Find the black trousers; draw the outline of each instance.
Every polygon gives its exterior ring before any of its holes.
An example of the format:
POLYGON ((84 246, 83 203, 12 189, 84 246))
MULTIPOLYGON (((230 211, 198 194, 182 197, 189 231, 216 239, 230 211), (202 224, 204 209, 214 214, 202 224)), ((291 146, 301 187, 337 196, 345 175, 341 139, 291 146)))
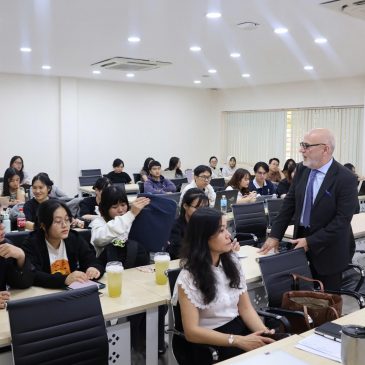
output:
MULTIPOLYGON (((341 289, 342 283, 342 272, 335 273, 330 275, 323 275, 319 274, 317 270, 314 267, 309 258, 311 272, 314 279, 319 280, 323 283, 325 291, 326 290, 331 290, 338 291, 341 289)), ((298 238, 304 238, 308 236, 309 236, 309 228, 302 227, 298 227, 298 238)))

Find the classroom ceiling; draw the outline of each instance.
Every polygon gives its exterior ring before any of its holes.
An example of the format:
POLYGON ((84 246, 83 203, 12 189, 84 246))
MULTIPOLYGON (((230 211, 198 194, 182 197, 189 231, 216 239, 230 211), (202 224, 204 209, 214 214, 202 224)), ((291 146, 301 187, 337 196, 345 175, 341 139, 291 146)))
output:
POLYGON ((200 88, 228 88, 365 75, 365 20, 342 14, 319 5, 320 0, 116 0, 0 0, 0 72, 9 73, 71 77, 200 88), (117 56, 169 62, 173 64, 156 69, 132 72, 102 69, 100 74, 93 74, 100 68, 90 66, 94 63, 117 56), (252 22, 260 24, 248 30, 236 25, 243 22, 252 22), (210 19, 205 16, 209 12, 221 12, 221 18, 210 19), (282 34, 274 33, 275 28, 287 28, 289 32, 282 34), (140 37, 140 42, 130 43, 128 37, 140 37), (315 38, 326 38, 328 43, 315 43, 315 38), (193 46, 198 46, 202 49, 196 53, 189 49, 193 46), (20 52, 21 47, 31 48, 31 52, 20 52), (230 53, 239 53, 240 57, 232 58, 230 53), (310 66, 314 69, 305 70, 304 66, 310 66), (50 70, 41 68, 50 65, 50 70), (135 77, 127 77, 131 72, 135 77))

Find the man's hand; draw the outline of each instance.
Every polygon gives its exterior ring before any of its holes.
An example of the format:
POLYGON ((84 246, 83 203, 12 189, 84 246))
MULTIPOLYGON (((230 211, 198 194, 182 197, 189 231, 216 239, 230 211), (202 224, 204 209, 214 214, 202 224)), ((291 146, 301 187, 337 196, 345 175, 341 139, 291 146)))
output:
POLYGON ((295 244, 295 249, 301 248, 303 247, 305 251, 306 252, 307 252, 309 248, 308 249, 308 244, 306 238, 298 238, 300 239, 290 240, 290 241, 294 246, 295 244))
POLYGON ((279 240, 275 238, 271 237, 270 237, 268 238, 267 238, 264 244, 260 250, 258 252, 262 254, 266 254, 273 249, 275 251, 273 252, 278 252, 279 242, 279 240))

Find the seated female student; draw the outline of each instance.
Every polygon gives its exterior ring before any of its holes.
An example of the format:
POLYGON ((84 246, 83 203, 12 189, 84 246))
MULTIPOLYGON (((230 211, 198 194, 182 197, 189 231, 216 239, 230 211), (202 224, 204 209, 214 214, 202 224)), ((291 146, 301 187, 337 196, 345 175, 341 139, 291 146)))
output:
POLYGON ((104 177, 97 179, 92 189, 95 191, 95 196, 87 197, 82 200, 79 204, 80 210, 79 215, 83 220, 87 221, 91 221, 95 219, 95 218, 99 216, 99 209, 98 209, 101 199, 101 194, 103 189, 111 185, 111 183, 109 179, 104 177))
POLYGON ((34 224, 36 221, 38 208, 41 203, 49 199, 48 193, 52 190, 53 183, 49 178, 48 174, 44 173, 39 173, 33 177, 32 182, 31 188, 32 188, 33 197, 24 204, 24 214, 26 218, 26 229, 33 230, 34 228, 34 224))
POLYGON ((287 170, 287 177, 281 181, 278 184, 276 192, 279 198, 284 198, 285 196, 288 192, 290 188, 292 181, 294 177, 296 166, 295 164, 290 164, 287 170))
POLYGON ((13 156, 10 161, 9 167, 11 167, 17 170, 19 174, 20 178, 20 184, 23 185, 30 185, 31 181, 29 176, 24 170, 24 164, 23 160, 21 156, 13 156))
POLYGON ((131 178, 128 174, 123 171, 124 167, 124 162, 120 159, 118 158, 113 161, 113 171, 109 172, 106 176, 112 183, 122 183, 127 184, 131 183, 132 179, 131 178))
POLYGON ((144 182, 144 192, 154 194, 161 194, 172 193, 176 192, 176 186, 169 180, 165 178, 161 175, 161 166, 160 162, 154 160, 150 162, 149 167, 149 175, 147 181, 144 182))
POLYGON ((165 171, 171 171, 175 172, 175 178, 183 178, 184 176, 184 175, 181 169, 181 162, 179 158, 177 157, 171 157, 169 161, 169 165, 168 168, 165 169, 165 171))
POLYGON ((181 206, 183 198, 185 194, 189 189, 193 188, 197 188, 203 191, 209 200, 209 204, 212 208, 214 206, 216 195, 213 188, 210 184, 211 178, 211 170, 209 166, 203 165, 198 165, 194 170, 194 180, 189 184, 185 186, 181 193, 180 201, 178 206, 181 206))
POLYGON ((218 347, 219 359, 221 361, 232 357, 244 352, 258 348, 274 341, 270 338, 262 336, 266 333, 273 334, 263 323, 253 307, 248 294, 244 273, 240 262, 236 254, 232 252, 233 247, 230 234, 227 229, 226 217, 219 211, 207 208, 200 208, 191 216, 183 246, 181 265, 182 269, 177 279, 172 300, 174 306, 179 302, 181 310, 183 328, 186 339, 182 344, 193 357, 193 364, 210 364, 196 344, 206 344, 218 347))
POLYGON ((143 182, 147 181, 149 173, 149 165, 151 161, 154 161, 154 158, 150 157, 149 157, 145 159, 143 166, 140 172, 141 178, 141 179, 143 182))
POLYGON ((288 169, 290 165, 292 165, 296 166, 296 162, 292 159, 290 158, 288 159, 287 159, 284 165, 282 172, 283 173, 285 178, 288 178, 288 169))
POLYGON ((255 177, 251 182, 250 180, 249 189, 251 191, 255 191, 260 195, 271 195, 275 193, 276 189, 272 182, 268 180, 266 180, 267 173, 269 172, 269 166, 264 162, 258 162, 254 165, 254 169, 255 177))
POLYGON ((122 261, 125 268, 128 267, 145 265, 149 263, 149 256, 141 245, 133 241, 128 241, 128 236, 133 222, 135 218, 145 206, 149 204, 150 199, 144 197, 140 197, 135 200, 130 207, 126 194, 118 187, 113 185, 103 189, 99 206, 99 211, 101 215, 93 220, 90 225, 92 229, 91 234, 91 242, 95 247, 97 256, 104 262, 115 261, 122 261), (137 251, 134 262, 127 261, 128 243, 133 242, 133 249, 137 251))
POLYGON ((222 178, 223 176, 221 169, 217 167, 218 161, 217 157, 215 156, 211 156, 209 160, 209 167, 211 168, 212 174, 212 178, 222 178))
POLYGON ((233 156, 228 156, 226 165, 223 167, 222 172, 223 177, 229 177, 233 175, 237 168, 236 165, 236 158, 233 156))
POLYGON ((75 282, 83 283, 89 280, 99 279, 104 274, 104 267, 100 261, 96 258, 95 253, 92 247, 78 232, 71 230, 71 224, 72 216, 66 204, 53 198, 40 204, 38 208, 37 227, 35 231, 30 233, 29 237, 24 242, 23 246, 27 256, 31 261, 35 269, 34 285, 49 288, 63 288, 75 282))
POLYGON ((252 203, 256 201, 256 192, 254 191, 250 192, 248 188, 250 181, 250 175, 249 171, 241 168, 238 168, 235 172, 230 180, 227 184, 226 190, 231 190, 236 189, 238 190, 237 201, 238 204, 247 203, 252 203))
POLYGON ((25 203, 25 193, 24 188, 20 187, 20 177, 18 171, 13 168, 8 168, 5 172, 4 176, 3 189, 2 196, 9 196, 9 205, 12 206, 21 203, 25 203))
POLYGON ((209 206, 209 201, 207 197, 202 190, 195 188, 191 188, 185 192, 181 205, 180 214, 175 221, 170 234, 169 244, 166 249, 169 253, 172 259, 178 259, 180 256, 180 251, 182 243, 186 230, 189 221, 191 216, 196 210, 200 208, 209 206))
POLYGON ((10 243, 5 237, 5 226, 0 222, 0 309, 4 309, 8 300, 10 299, 10 294, 7 290, 7 286, 13 288, 24 289, 30 287, 33 283, 34 276, 31 270, 31 266, 30 262, 26 257, 24 251, 20 248, 10 243))

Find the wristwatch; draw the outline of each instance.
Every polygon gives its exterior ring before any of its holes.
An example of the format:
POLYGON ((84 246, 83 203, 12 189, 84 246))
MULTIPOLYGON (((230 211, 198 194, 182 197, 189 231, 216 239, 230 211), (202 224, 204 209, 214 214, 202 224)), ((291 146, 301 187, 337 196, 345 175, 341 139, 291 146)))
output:
POLYGON ((234 335, 232 334, 230 334, 228 338, 228 341, 229 345, 233 345, 234 341, 234 335))

